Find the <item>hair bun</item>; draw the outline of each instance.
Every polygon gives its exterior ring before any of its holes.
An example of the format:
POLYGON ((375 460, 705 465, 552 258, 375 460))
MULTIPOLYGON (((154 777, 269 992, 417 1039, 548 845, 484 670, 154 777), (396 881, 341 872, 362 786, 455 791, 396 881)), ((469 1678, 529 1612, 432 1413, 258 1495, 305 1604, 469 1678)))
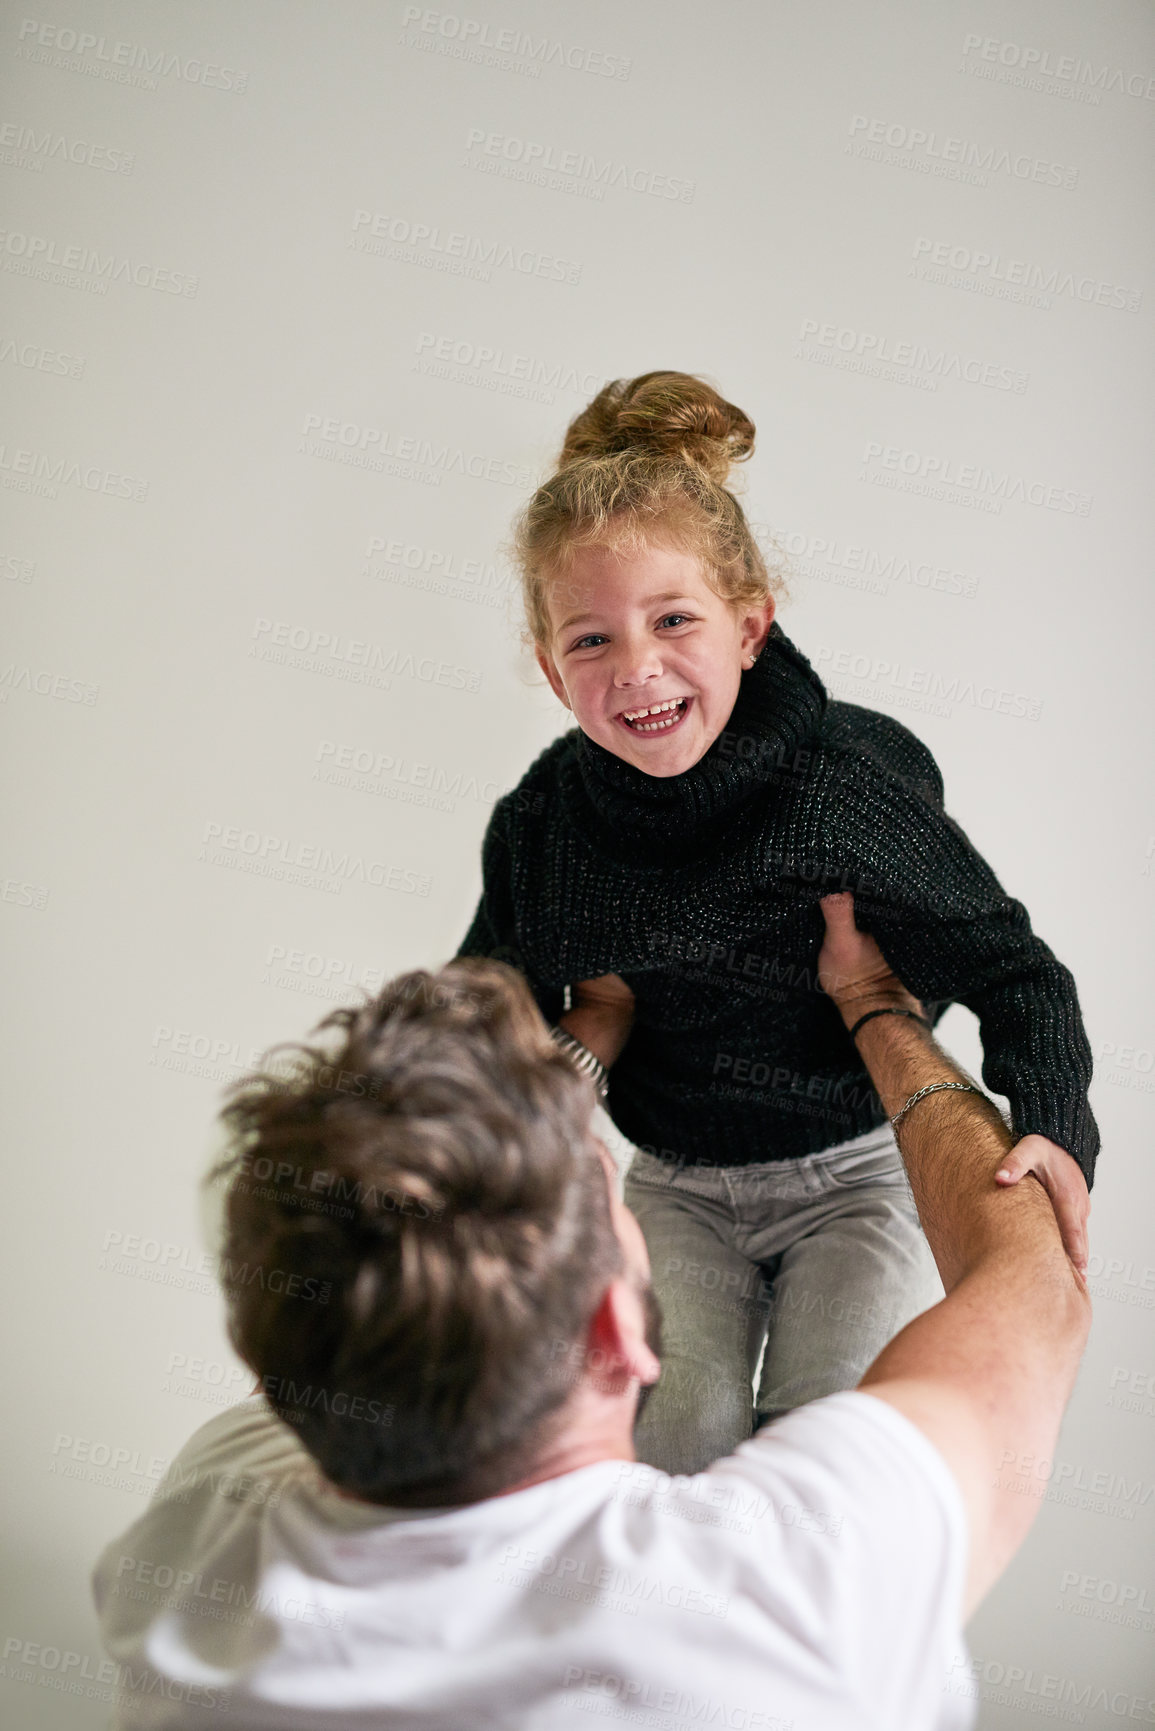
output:
POLYGON ((579 458, 607 456, 633 448, 693 464, 705 471, 711 481, 724 487, 733 464, 752 455, 756 428, 750 418, 703 380, 683 372, 653 371, 630 380, 617 379, 608 383, 568 426, 559 462, 562 466, 579 458))

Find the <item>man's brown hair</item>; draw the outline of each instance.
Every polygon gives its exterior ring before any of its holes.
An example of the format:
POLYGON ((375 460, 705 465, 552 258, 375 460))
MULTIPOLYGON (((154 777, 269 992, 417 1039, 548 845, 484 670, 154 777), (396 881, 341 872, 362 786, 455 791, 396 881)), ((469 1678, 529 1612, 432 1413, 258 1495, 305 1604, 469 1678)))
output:
POLYGON ((605 1288, 622 1266, 602 1165, 591 1147, 592 1086, 554 1045, 521 975, 501 962, 465 957, 434 973, 416 970, 396 978, 371 1003, 335 1011, 317 1027, 338 1035, 336 1048, 304 1044, 275 1048, 279 1061, 233 1086, 222 1116, 237 1142, 221 1171, 229 1177, 222 1277, 233 1345, 259 1376, 269 1404, 292 1426, 331 1482, 367 1500, 430 1506, 491 1494, 513 1480, 571 1387, 573 1358, 605 1288))

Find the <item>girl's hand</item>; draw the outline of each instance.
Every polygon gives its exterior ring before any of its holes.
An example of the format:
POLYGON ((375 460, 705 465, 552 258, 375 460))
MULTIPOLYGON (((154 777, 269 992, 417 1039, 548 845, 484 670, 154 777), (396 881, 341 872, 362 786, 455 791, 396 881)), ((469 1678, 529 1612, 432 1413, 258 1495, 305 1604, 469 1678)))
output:
POLYGON ((1030 1134, 1020 1140, 1008 1154, 994 1176, 1004 1189, 1018 1182, 1030 1171, 1039 1179, 1051 1199, 1065 1252, 1081 1277, 1086 1280, 1088 1261, 1087 1223, 1091 1206, 1085 1178, 1075 1159, 1058 1144, 1038 1134, 1030 1134))
POLYGON ((607 1067, 613 1064, 626 1043, 634 1020, 635 996, 621 976, 611 973, 574 984, 571 990, 571 1009, 561 1017, 559 1025, 581 1042, 607 1067))
POLYGON ((890 1005, 922 1011, 922 1006, 906 989, 891 969, 874 938, 856 927, 853 896, 849 891, 821 897, 820 904, 826 928, 824 940, 818 959, 818 977, 820 986, 836 1003, 848 1028, 868 1009, 890 1005))

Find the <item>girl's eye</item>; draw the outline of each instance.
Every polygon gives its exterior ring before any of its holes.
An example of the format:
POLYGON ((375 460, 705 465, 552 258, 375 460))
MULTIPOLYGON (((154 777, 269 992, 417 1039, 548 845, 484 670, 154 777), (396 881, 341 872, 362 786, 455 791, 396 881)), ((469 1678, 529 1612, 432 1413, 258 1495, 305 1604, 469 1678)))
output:
MULTIPOLYGON (((570 652, 579 651, 588 647, 595 646, 599 643, 606 640, 604 634, 590 633, 570 644, 570 652)), ((681 613, 672 613, 661 618, 658 623, 661 627, 673 622, 675 625, 692 621, 690 615, 681 613)))

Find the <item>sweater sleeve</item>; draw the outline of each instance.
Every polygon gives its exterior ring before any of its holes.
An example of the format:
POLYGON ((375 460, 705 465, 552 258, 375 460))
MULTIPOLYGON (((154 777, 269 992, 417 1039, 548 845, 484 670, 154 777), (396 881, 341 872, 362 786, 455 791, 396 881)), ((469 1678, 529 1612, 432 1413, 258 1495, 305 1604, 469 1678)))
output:
POLYGON ((871 870, 857 922, 875 935, 890 964, 910 990, 927 1003, 961 1002, 978 1016, 984 1055, 982 1078, 990 1089, 1009 1098, 1015 1137, 1037 1132, 1068 1150, 1091 1187, 1100 1137, 1087 1097, 1093 1063, 1072 974, 1032 929, 1026 906, 1006 894, 988 865, 943 806, 941 775, 928 750, 907 733, 919 754, 914 775, 873 776, 866 805, 876 837, 884 837, 885 866, 871 870))
POLYGON ((482 890, 472 922, 456 953, 456 957, 485 956, 505 962, 519 971, 525 978, 544 1017, 554 1023, 563 1012, 564 998, 562 990, 551 987, 537 977, 527 962, 520 945, 514 891, 512 844, 509 831, 510 810, 507 795, 494 806, 482 844, 482 890))

